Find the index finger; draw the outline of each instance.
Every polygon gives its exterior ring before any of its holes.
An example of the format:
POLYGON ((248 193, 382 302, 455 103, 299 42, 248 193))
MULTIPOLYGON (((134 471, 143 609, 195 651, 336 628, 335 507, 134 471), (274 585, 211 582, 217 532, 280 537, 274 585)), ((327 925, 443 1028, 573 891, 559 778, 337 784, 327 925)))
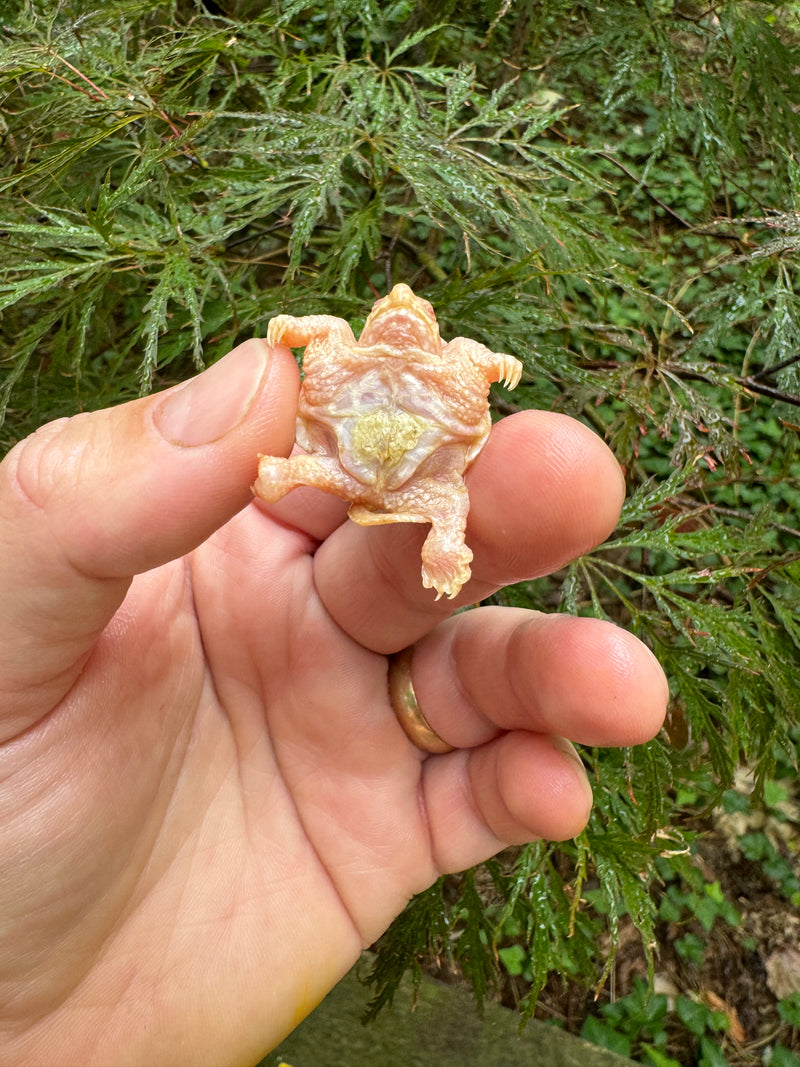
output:
POLYGON ((470 508, 466 541, 474 553, 472 578, 454 601, 436 600, 433 592, 423 588, 420 573, 420 548, 427 532, 426 526, 397 524, 365 528, 346 521, 318 549, 315 559, 315 586, 330 615, 344 631, 367 648, 384 653, 394 652, 415 641, 460 606, 482 600, 502 586, 549 573, 603 541, 615 528, 624 495, 624 481, 615 457, 598 436, 574 418, 550 412, 527 411, 507 417, 494 426, 486 446, 467 474, 470 508))

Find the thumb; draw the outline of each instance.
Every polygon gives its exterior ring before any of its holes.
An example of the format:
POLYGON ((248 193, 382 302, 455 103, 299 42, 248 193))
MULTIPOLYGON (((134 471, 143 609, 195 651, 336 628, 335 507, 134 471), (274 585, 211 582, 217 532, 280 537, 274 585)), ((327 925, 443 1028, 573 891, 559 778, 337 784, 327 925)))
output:
POLYGON ((88 413, 48 424, 13 448, 0 466, 0 692, 0 740, 14 734, 68 691, 94 642, 122 602, 132 576, 187 554, 249 502, 259 452, 287 455, 294 440, 299 373, 288 349, 251 339, 186 384, 115 408, 88 413))

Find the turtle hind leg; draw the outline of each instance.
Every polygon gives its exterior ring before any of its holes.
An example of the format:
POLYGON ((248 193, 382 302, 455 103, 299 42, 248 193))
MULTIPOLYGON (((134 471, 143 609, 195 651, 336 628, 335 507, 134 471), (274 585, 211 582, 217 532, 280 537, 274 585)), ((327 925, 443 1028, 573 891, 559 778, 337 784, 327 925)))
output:
POLYGON ((344 472, 336 461, 329 457, 316 455, 297 455, 289 458, 268 456, 260 456, 257 479, 252 489, 256 496, 268 503, 276 502, 292 490, 300 486, 308 486, 347 499, 352 497, 358 486, 354 479, 344 472))

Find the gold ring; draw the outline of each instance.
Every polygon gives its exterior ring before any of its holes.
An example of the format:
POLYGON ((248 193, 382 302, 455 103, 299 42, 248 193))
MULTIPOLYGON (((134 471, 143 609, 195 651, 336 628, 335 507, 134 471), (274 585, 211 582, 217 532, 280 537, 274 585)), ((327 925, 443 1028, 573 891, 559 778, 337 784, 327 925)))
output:
POLYGON ((398 722, 411 742, 422 751, 433 754, 443 754, 451 752, 455 749, 446 742, 433 730, 420 709, 413 686, 411 675, 411 662, 414 648, 409 647, 389 658, 388 685, 390 701, 398 722))

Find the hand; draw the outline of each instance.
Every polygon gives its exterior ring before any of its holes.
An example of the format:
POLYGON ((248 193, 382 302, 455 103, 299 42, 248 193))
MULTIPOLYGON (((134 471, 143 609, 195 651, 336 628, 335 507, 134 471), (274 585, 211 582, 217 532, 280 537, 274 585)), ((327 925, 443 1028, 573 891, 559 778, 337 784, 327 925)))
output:
POLYGON ((630 745, 651 737, 660 727, 666 702, 665 680, 653 657, 633 636, 600 621, 487 607, 447 617, 503 584, 548 572, 605 538, 615 525, 623 493, 619 469, 602 442, 578 423, 557 414, 528 411, 502 420, 468 474, 473 579, 456 602, 438 601, 421 586, 419 547, 426 530, 404 524, 365 529, 346 520, 342 501, 302 488, 268 510, 250 499, 258 451, 287 455, 293 442, 298 373, 288 348, 250 341, 189 383, 126 405, 49 424, 14 448, 0 467, 0 1056, 4 1064, 253 1063, 300 1021, 416 894, 443 873, 474 865, 510 843, 575 835, 587 820, 591 791, 577 755, 558 735, 591 745, 630 745), (387 654, 416 642, 412 681, 432 727, 457 750, 428 757, 406 740, 387 700, 387 654))

